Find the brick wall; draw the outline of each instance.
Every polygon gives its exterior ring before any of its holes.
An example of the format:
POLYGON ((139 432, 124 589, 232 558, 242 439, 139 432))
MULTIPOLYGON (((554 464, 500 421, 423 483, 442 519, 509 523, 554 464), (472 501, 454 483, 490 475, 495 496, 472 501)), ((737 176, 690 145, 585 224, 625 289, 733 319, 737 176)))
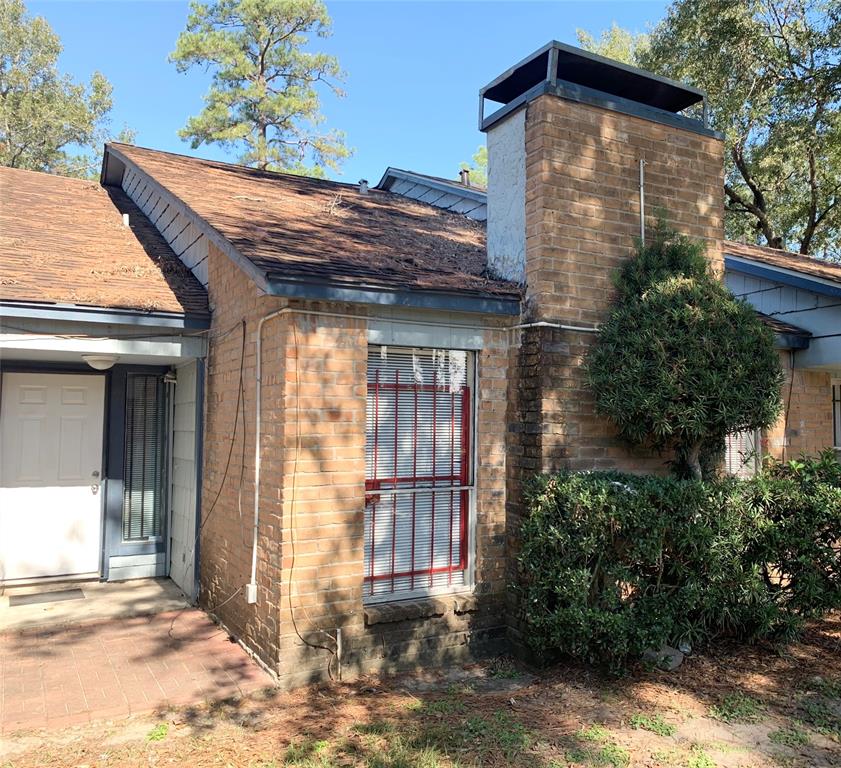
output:
MULTIPOLYGON (((363 605, 365 463, 364 458, 367 385, 367 331, 365 321, 295 315, 288 317, 286 364, 283 505, 284 510, 279 671, 282 684, 289 687, 322 679, 336 673, 335 630, 342 629, 344 677, 367 672, 390 672, 420 664, 455 662, 501 650, 504 634, 503 596, 505 589, 505 489, 506 333, 488 330, 485 350, 478 355, 478 444, 475 594, 373 606, 363 605), (293 530, 295 550, 293 570, 292 547, 293 530)), ((343 311, 335 306, 324 306, 329 311, 343 311)))
MULTIPOLYGON (((723 156, 721 141, 694 132, 569 101, 547 94, 529 104, 526 119, 526 285, 530 319, 588 327, 603 321, 613 297, 612 275, 619 266, 633 255, 639 231, 639 160, 644 157, 647 227, 652 229, 660 212, 682 233, 705 241, 714 269, 721 270, 723 156)), ((616 440, 612 427, 594 415, 592 399, 584 384, 582 364, 594 337, 590 334, 563 332, 543 328, 524 333, 524 365, 531 366, 532 396, 520 408, 527 424, 538 414, 536 465, 545 470, 560 468, 586 469, 616 466, 633 471, 663 471, 663 458, 630 451, 616 440)))
POLYGON ((763 436, 763 452, 781 459, 792 459, 803 453, 814 454, 833 445, 832 392, 831 385, 832 377, 830 372, 796 368, 796 356, 793 382, 789 351, 782 351, 780 357, 786 377, 782 389, 782 396, 784 409, 775 426, 765 432, 763 436), (788 404, 788 427, 786 430, 786 408, 788 404))
MULTIPOLYGON (((367 360, 367 320, 288 313, 267 321, 263 330, 261 491, 256 606, 245 603, 244 588, 250 577, 253 507, 256 334, 259 318, 286 305, 282 300, 264 295, 229 258, 211 246, 209 261, 209 293, 213 316, 207 380, 201 546, 201 603, 289 686, 311 682, 335 673, 335 629, 342 628, 345 677, 369 671, 390 671, 421 663, 463 660, 501 650, 504 636, 505 548, 505 447, 507 395, 507 331, 489 329, 478 359, 478 452, 476 507, 476 594, 366 609, 363 604, 365 431, 367 360), (243 318, 245 323, 243 415, 236 419, 243 318)), ((337 304, 299 304, 289 308, 353 315, 360 310, 337 304)))
MULTIPOLYGON (((277 612, 280 583, 280 540, 274 535, 280 528, 281 507, 279 461, 271 449, 264 450, 261 474, 261 529, 257 578, 259 587, 257 607, 245 604, 244 588, 250 578, 253 521, 256 329, 259 317, 283 306, 282 300, 262 295, 258 288, 229 258, 211 245, 209 251, 209 297, 212 319, 206 382, 200 544, 200 605, 218 617, 230 631, 272 668, 276 666, 279 627, 277 612), (237 420, 243 319, 245 323, 242 406, 237 420)), ((284 338, 266 327, 263 339, 263 400, 264 446, 276 445, 284 427, 278 403, 282 401, 284 338)))

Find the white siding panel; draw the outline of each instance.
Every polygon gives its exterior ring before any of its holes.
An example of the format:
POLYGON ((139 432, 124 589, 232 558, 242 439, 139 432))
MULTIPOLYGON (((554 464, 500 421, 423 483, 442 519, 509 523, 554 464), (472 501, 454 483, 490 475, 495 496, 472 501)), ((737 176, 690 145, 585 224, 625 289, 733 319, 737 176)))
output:
POLYGON ((487 220, 487 206, 483 204, 478 207, 470 211, 466 214, 469 218, 480 221, 484 221, 487 220))
POLYGON ((412 189, 417 185, 413 182, 405 180, 400 180, 395 184, 391 187, 391 191, 397 194, 405 195, 412 189))
POLYGON ((206 288, 208 283, 208 270, 206 262, 208 255, 208 245, 200 230, 185 213, 174 204, 166 202, 167 198, 158 191, 154 187, 143 174, 128 168, 123 176, 122 188, 153 224, 167 241, 172 249, 206 288))
POLYGON ((445 193, 437 189, 429 188, 422 194, 418 198, 421 202, 425 202, 434 205, 438 206, 438 201, 445 196, 445 193))
POLYGON ((197 411, 196 395, 197 379, 197 364, 192 362, 177 369, 177 382, 174 389, 172 492, 172 503, 170 527, 170 577, 189 598, 195 595, 194 571, 194 558, 196 503, 196 475, 197 467, 195 426, 197 411))
POLYGON ((482 206, 482 204, 472 199, 463 199, 448 209, 452 211, 458 213, 466 214, 482 206))

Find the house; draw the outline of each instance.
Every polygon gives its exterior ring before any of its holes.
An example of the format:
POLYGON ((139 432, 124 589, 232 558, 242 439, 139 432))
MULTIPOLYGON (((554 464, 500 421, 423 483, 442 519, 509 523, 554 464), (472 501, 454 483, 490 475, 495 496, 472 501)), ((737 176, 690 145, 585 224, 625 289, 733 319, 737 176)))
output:
MULTIPOLYGON (((30 186, 29 198, 67 187, 63 213, 55 202, 16 205, 8 226, 24 227, 6 246, 16 260, 14 282, 0 281, 4 383, 18 371, 40 378, 26 384, 48 390, 48 374, 101 376, 115 404, 106 452, 131 444, 125 411, 136 404, 119 391, 120 376, 154 373, 159 395, 143 400, 147 442, 176 464, 168 474, 165 460, 143 462, 136 486, 123 454, 105 465, 106 526, 149 518, 155 500, 171 499, 146 528, 148 550, 123 553, 124 539, 104 547, 99 575, 112 578, 119 568, 153 568, 177 580, 185 563, 199 562, 199 602, 288 687, 337 675, 460 661, 519 644, 518 609, 508 587, 515 563, 523 482, 535 472, 561 468, 663 471, 663 457, 622 445, 608 423, 596 416, 581 364, 612 299, 611 275, 631 254, 659 208, 670 212, 678 229, 705 242, 712 265, 721 271, 729 259, 723 232, 723 146, 721 136, 686 110, 704 105, 704 94, 693 89, 552 41, 480 91, 480 128, 488 134, 488 190, 390 167, 376 188, 268 172, 119 144, 106 145, 100 186, 13 171, 9 184, 30 186), (111 315, 118 310, 151 335, 153 344, 133 338, 111 315), (108 355, 109 372, 95 375, 81 358, 98 352, 108 355), (187 295, 152 304, 153 291, 177 284, 187 295), (141 359, 141 345, 167 344, 169 358, 141 359), (27 269, 27 255, 40 241, 45 255, 37 270, 27 269), (104 326, 73 326, 75 316, 111 318, 104 326), (116 305, 110 290, 136 278, 116 305)), ((813 347, 819 334, 765 309, 786 344, 813 347)), ((4 412, 2 431, 16 454, 28 455, 25 434, 4 412)), ((88 494, 86 466, 73 477, 88 494)), ((39 532, 11 532, 17 543, 39 532)))

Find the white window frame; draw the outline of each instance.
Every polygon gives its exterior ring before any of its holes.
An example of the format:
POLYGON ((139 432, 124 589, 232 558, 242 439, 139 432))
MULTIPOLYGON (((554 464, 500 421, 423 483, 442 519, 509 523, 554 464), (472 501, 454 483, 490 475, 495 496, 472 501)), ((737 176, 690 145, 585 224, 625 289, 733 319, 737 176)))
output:
POLYGON ((383 343, 380 336, 368 333, 368 348, 375 346, 405 350, 420 349, 433 349, 447 351, 463 351, 472 356, 473 364, 467 367, 470 375, 468 383, 471 388, 470 421, 470 442, 468 454, 470 465, 470 485, 460 488, 467 491, 468 502, 467 507, 468 518, 467 525, 467 560, 462 584, 421 587, 412 590, 370 595, 365 593, 364 576, 364 555, 363 559, 363 605, 371 605, 407 601, 456 594, 470 594, 475 593, 477 509, 476 501, 478 472, 478 411, 479 393, 478 389, 480 357, 479 351, 475 348, 460 349, 452 347, 442 347, 428 342, 432 339, 428 329, 424 329, 424 344, 409 345, 403 344, 388 345, 383 343))

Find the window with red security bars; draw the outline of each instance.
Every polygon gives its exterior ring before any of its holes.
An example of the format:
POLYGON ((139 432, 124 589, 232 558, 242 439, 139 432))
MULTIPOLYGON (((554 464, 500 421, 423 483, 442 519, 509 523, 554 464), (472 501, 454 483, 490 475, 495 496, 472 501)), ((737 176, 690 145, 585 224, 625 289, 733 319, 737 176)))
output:
POLYGON ((474 363, 472 353, 454 350, 417 349, 371 345, 368 354, 366 444, 365 560, 364 597, 369 600, 394 598, 455 588, 467 584, 471 481, 472 376, 474 363))

